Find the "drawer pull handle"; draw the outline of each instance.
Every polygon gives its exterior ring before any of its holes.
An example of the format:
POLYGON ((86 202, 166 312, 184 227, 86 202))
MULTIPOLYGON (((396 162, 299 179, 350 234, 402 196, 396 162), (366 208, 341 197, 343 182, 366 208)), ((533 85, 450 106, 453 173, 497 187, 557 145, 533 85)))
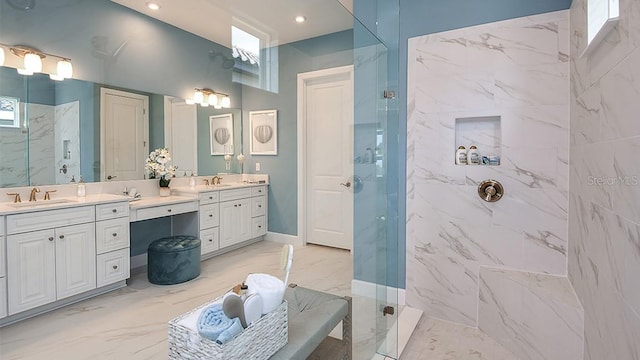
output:
POLYGON ((117 271, 118 267, 117 265, 113 265, 112 267, 115 271, 116 269, 117 271))
POLYGON ((113 237, 117 237, 117 233, 113 233, 112 235, 113 237))
POLYGON ((64 235, 60 235, 59 237, 60 239, 64 239, 66 237, 64 235))
POLYGON ((209 217, 212 218, 213 216, 213 214, 209 214, 209 217))
POLYGON ((260 229, 261 227, 259 224, 258 228, 260 229))
POLYGON ((54 241, 54 237, 49 237, 48 240, 50 241, 54 241))
POLYGON ((114 213, 117 213, 117 209, 112 209, 113 214, 114 213))
POLYGON ((170 213, 172 210, 173 209, 170 209, 166 210, 170 213))
POLYGON ((209 242, 213 242, 213 239, 209 239, 209 242))
POLYGON ((258 204, 258 208, 261 208, 263 206, 259 205, 258 204))

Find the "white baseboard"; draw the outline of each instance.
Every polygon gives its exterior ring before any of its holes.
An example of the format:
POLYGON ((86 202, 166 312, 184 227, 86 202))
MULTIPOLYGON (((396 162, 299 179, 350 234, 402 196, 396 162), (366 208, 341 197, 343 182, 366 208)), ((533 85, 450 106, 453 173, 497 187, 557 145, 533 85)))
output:
MULTIPOLYGON (((373 299, 377 299, 377 289, 383 285, 378 285, 374 283, 353 279, 351 286, 351 290, 352 294, 361 296, 373 299)), ((398 288, 383 286, 386 290, 386 298, 390 303, 394 303, 397 296, 397 304, 402 306, 406 305, 406 290, 398 288)))
POLYGON ((265 240, 268 241, 285 244, 291 244, 296 247, 305 246, 302 240, 299 236, 273 232, 268 232, 265 236, 265 240))

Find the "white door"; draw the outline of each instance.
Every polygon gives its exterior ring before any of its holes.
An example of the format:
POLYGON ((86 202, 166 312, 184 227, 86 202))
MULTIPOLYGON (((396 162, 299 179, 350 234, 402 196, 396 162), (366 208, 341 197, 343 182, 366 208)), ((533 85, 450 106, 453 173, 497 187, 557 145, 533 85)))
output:
POLYGON ((144 178, 144 164, 149 152, 148 145, 149 140, 148 117, 148 100, 147 96, 110 89, 101 88, 101 114, 101 181, 116 180, 135 180, 144 178))
POLYGON ((64 227, 55 230, 56 258, 56 291, 58 300, 96 288, 96 271, 95 232, 95 223, 84 224, 64 227))
POLYGON ((352 250, 353 234, 353 195, 350 188, 349 178, 353 173, 353 66, 343 67, 298 74, 298 86, 299 128, 303 132, 299 136, 299 152, 303 155, 298 167, 302 170, 303 204, 299 208, 299 217, 303 217, 304 224, 302 228, 305 242, 352 250))
POLYGON ((52 302, 56 300, 55 273, 55 239, 53 230, 43 230, 7 236, 7 267, 9 315, 13 314, 52 302))
POLYGON ((188 105, 184 101, 169 97, 165 97, 165 145, 169 150, 172 156, 172 164, 179 166, 175 176, 188 176, 192 174, 197 174, 197 106, 193 105, 188 105))

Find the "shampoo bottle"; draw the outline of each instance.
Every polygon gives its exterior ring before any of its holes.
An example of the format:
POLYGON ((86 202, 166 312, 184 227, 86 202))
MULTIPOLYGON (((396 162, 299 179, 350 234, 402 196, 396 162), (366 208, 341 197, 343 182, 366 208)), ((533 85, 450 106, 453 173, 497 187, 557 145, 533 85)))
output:
POLYGON ((481 158, 478 150, 476 146, 472 145, 469 150, 467 154, 467 161, 469 165, 480 165, 481 161, 481 158))
POLYGON ((459 146, 456 152, 455 156, 455 164, 458 165, 466 165, 467 163, 467 152, 464 146, 459 146))
POLYGON ((80 178, 78 185, 77 183, 77 196, 80 197, 85 197, 86 195, 86 188, 81 175, 80 178))

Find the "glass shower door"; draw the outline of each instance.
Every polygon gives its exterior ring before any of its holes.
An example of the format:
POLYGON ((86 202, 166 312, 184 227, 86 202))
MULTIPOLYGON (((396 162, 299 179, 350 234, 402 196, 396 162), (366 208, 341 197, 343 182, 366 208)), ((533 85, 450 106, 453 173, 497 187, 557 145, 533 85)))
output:
POLYGON ((390 118, 393 114, 389 109, 388 77, 389 52, 386 46, 363 25, 355 19, 354 26, 355 108, 354 113, 354 173, 362 185, 361 190, 354 197, 354 279, 369 301, 361 299, 363 306, 359 309, 364 326, 370 326, 374 329, 368 342, 369 351, 363 350, 356 354, 356 358, 386 357, 397 358, 398 281, 397 276, 397 211, 393 207, 394 188, 397 198, 397 174, 390 174, 389 150, 398 139, 390 135, 390 127, 393 123, 390 118))

